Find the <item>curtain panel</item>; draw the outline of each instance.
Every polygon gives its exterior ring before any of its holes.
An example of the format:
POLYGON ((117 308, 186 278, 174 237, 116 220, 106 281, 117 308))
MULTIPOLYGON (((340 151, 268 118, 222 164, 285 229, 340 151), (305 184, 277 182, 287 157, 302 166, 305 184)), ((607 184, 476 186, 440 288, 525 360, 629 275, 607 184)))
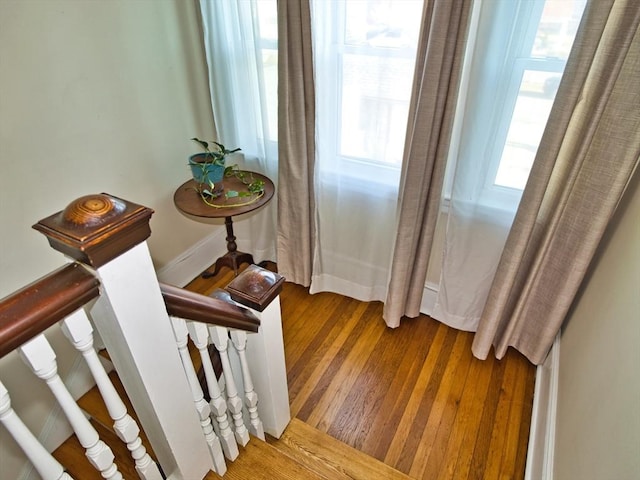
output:
MULTIPOLYGON (((211 135, 230 149, 240 147, 242 152, 229 157, 226 165, 238 164, 240 168, 265 174, 277 184, 278 160, 269 141, 269 127, 264 119, 264 108, 267 101, 265 93, 260 87, 263 67, 256 23, 252 21, 256 13, 257 6, 255 2, 236 2, 200 0, 200 9, 203 25, 203 36, 207 60, 212 107, 217 132, 192 132, 199 138, 212 139, 211 135)), ((255 214, 238 217, 234 222, 234 229, 240 250, 252 252, 255 261, 274 260, 276 256, 276 201, 272 201, 255 214)))
POLYGON ((316 243, 315 169, 315 94, 311 29, 311 14, 308 0, 278 1, 278 149, 279 165, 277 259, 279 272, 289 281, 306 286, 310 285, 311 281, 314 247, 316 243))
POLYGON ((402 147, 410 95, 422 2, 418 0, 399 2, 335 2, 305 1, 279 2, 279 209, 278 258, 279 270, 288 280, 310 287, 310 292, 331 291, 365 301, 385 299, 393 238, 402 147))
POLYGON ((404 153, 395 243, 384 311, 385 322, 390 327, 398 327, 402 316, 415 317, 419 315, 433 239, 441 204, 441 196, 457 100, 471 12, 471 2, 463 0, 441 0, 426 2, 422 20, 422 25, 404 153))
POLYGON ((502 358, 509 346, 513 346, 537 365, 543 362, 570 307, 596 249, 626 187, 637 168, 640 151, 640 96, 638 88, 640 76, 640 10, 635 0, 595 0, 588 4, 581 24, 525 190, 496 272, 473 344, 474 355, 485 359, 494 345, 496 357, 502 358))

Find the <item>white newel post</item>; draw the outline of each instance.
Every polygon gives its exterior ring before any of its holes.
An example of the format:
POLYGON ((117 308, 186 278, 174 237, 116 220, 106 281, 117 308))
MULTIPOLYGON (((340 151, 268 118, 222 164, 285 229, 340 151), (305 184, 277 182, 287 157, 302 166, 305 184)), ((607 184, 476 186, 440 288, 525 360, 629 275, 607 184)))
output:
POLYGON ((277 438, 281 436, 291 419, 289 401, 279 296, 284 278, 279 275, 254 265, 245 270, 228 285, 226 289, 230 293, 233 300, 249 308, 260 320, 260 327, 258 333, 253 333, 248 336, 246 347, 246 355, 254 388, 258 398, 258 411, 265 432, 277 438))
POLYGON ((68 206, 65 210, 40 221, 33 227, 46 235, 52 247, 73 258, 94 268, 101 283, 101 295, 92 310, 94 323, 106 347, 163 470, 169 480, 200 480, 209 472, 211 461, 190 390, 175 343, 172 327, 164 303, 146 242, 150 233, 149 220, 153 210, 104 194, 81 197, 68 206))

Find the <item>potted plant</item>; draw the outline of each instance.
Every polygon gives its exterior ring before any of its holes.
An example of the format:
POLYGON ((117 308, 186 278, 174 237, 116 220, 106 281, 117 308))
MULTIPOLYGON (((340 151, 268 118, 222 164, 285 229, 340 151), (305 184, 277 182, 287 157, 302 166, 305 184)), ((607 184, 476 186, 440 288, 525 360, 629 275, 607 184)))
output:
POLYGON ((240 147, 229 151, 223 144, 214 141, 208 142, 195 137, 191 139, 200 144, 204 150, 204 152, 192 155, 189 159, 189 163, 194 180, 200 184, 208 185, 212 194, 220 194, 222 191, 222 180, 224 176, 225 168, 225 160, 227 155, 240 151, 240 147), (213 144, 210 148, 210 143, 213 144))

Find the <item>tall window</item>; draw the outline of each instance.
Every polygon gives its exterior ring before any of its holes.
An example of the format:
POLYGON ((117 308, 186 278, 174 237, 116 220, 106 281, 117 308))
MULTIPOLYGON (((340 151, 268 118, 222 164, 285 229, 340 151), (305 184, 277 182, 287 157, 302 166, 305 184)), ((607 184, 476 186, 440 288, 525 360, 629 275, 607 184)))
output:
POLYGON ((258 49, 261 53, 259 60, 261 67, 259 74, 261 79, 260 86, 262 90, 261 97, 266 100, 262 108, 269 142, 277 144, 277 99, 278 71, 277 64, 278 60, 277 41, 278 37, 277 14, 277 4, 275 0, 256 2, 257 33, 258 49))
POLYGON ((460 141, 460 151, 462 155, 475 158, 481 169, 471 169, 473 179, 463 184, 469 195, 487 205, 498 208, 517 203, 525 185, 553 103, 586 1, 582 0, 515 0, 511 1, 487 0, 481 10, 472 58, 463 132, 460 141))
POLYGON ((457 328, 476 330, 499 262, 548 118, 584 4, 584 0, 481 0, 474 9, 472 27, 465 64, 464 83, 456 117, 457 142, 452 142, 451 160, 455 160, 455 169, 449 169, 451 184, 447 215, 443 215, 446 230, 442 262, 434 265, 440 266, 438 292, 432 316, 457 328))
POLYGON ((397 183, 402 159, 415 59, 423 0, 404 0, 314 1, 314 17, 316 61, 318 123, 320 169, 335 170, 357 177, 379 182, 397 183))
POLYGON ((500 126, 500 139, 495 156, 499 161, 489 173, 494 185, 523 190, 552 106, 586 0, 548 0, 537 5, 541 13, 536 13, 528 27, 530 31, 522 45, 514 53, 512 60, 512 72, 507 89, 510 100, 506 105, 511 111, 511 121, 500 126))

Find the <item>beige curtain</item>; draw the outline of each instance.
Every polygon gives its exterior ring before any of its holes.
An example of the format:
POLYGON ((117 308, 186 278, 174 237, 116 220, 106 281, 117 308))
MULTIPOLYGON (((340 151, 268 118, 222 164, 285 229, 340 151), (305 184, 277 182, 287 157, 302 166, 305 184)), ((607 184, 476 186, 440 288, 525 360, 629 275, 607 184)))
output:
POLYGON ((440 203, 444 174, 457 98, 472 2, 464 0, 437 0, 426 2, 422 22, 422 28, 416 63, 413 89, 404 154, 400 193, 398 224, 389 284, 384 310, 384 319, 389 327, 398 327, 402 316, 416 317, 419 312, 440 203))
POLYGON ((278 5, 278 152, 279 159, 277 260, 279 272, 288 280, 306 286, 310 286, 316 230, 315 223, 314 177, 315 161, 315 98, 313 78, 313 60, 310 24, 310 8, 308 0, 279 0, 278 5))
POLYGON ((486 358, 493 344, 497 358, 502 358, 509 346, 513 346, 536 364, 543 362, 574 298, 605 229, 621 197, 637 166, 640 153, 640 9, 636 0, 592 0, 588 4, 527 185, 503 252, 473 344, 473 353, 480 358, 486 358))

